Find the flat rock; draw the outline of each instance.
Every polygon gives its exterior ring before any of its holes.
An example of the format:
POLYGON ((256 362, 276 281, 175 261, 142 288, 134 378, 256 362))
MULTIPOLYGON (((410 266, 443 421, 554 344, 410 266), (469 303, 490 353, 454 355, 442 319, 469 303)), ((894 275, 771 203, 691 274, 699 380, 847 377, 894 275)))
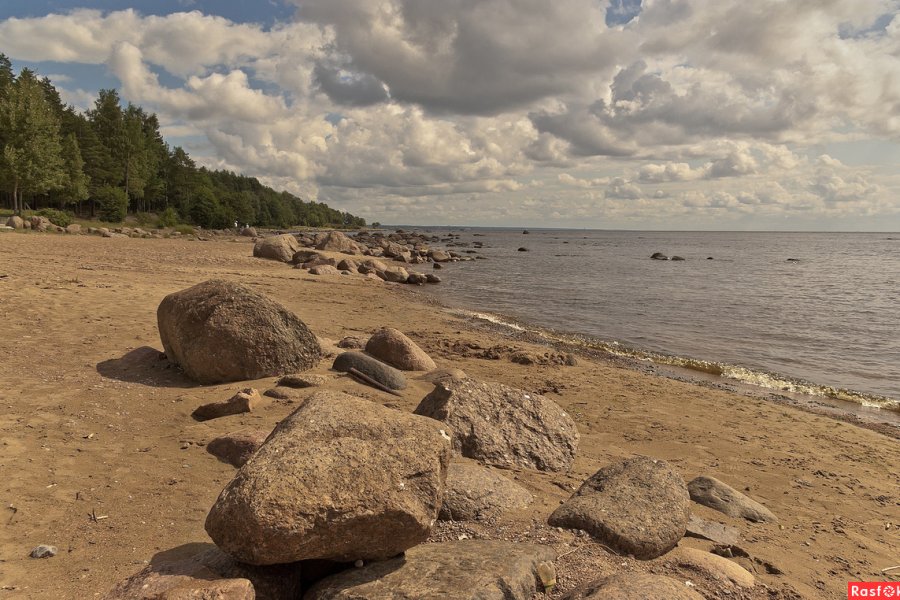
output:
POLYGON ((684 534, 690 514, 690 502, 687 488, 681 476, 664 461, 639 456, 606 466, 585 481, 572 497, 556 509, 548 520, 549 525, 584 530, 614 549, 641 559, 655 558, 673 549, 684 534))
POLYGON ((286 598, 300 598, 301 589, 300 566, 295 564, 260 567, 239 563, 211 544, 189 544, 157 555, 147 567, 117 585, 105 596, 104 600, 279 600, 286 598))
POLYGON ((688 547, 679 547, 666 556, 667 562, 692 570, 700 572, 714 579, 725 582, 729 582, 739 587, 746 588, 752 588, 755 584, 755 577, 748 571, 736 563, 718 555, 688 547))
POLYGON ((397 329, 387 327, 380 330, 370 337, 365 347, 365 351, 372 356, 400 370, 413 371, 430 371, 436 369, 436 364, 419 346, 408 337, 397 329))
POLYGON ((286 563, 309 559, 322 559, 346 562, 389 559, 427 539, 441 505, 450 453, 449 437, 439 423, 340 393, 320 391, 314 394, 278 425, 263 445, 220 494, 206 519, 206 530, 217 545, 239 561, 260 565, 286 563))
POLYGON ((326 376, 318 375, 292 374, 281 377, 277 382, 277 386, 282 387, 287 387, 301 389, 320 386, 325 384, 327 380, 326 376))
POLYGON ((396 600, 405 599, 428 600, 531 600, 535 593, 543 590, 537 575, 538 565, 552 562, 556 557, 555 551, 550 547, 489 540, 465 540, 465 541, 418 545, 406 552, 405 556, 352 569, 325 579, 317 584, 304 596, 304 600, 396 600))
POLYGON ((462 370, 457 368, 443 368, 430 371, 416 378, 418 380, 427 381, 433 383, 435 383, 452 379, 464 379, 468 377, 466 373, 462 370))
POLYGON ((691 500, 735 518, 742 518, 755 522, 777 522, 777 517, 765 507, 759 503, 724 483, 712 477, 704 476, 699 476, 687 484, 691 500))
POLYGON ((669 577, 636 572, 638 573, 625 573, 602 579, 578 589, 564 596, 562 600, 704 600, 703 596, 692 590, 684 583, 669 577))
POLYGON ((447 423, 455 433, 453 440, 454 449, 462 455, 490 465, 504 467, 520 467, 545 471, 567 471, 575 457, 579 436, 574 422, 568 414, 554 402, 540 395, 526 392, 497 383, 485 383, 470 379, 450 379, 437 382, 433 391, 422 400, 414 412, 447 423))
POLYGON ((249 412, 260 403, 262 399, 258 391, 253 388, 247 388, 238 392, 229 399, 223 402, 211 403, 203 405, 194 410, 192 414, 193 418, 199 421, 204 421, 231 415, 240 414, 249 412))
POLYGON ((341 273, 336 267, 329 265, 320 265, 311 267, 308 272, 313 275, 340 275, 341 273))
POLYGON ((275 260, 287 263, 291 262, 296 252, 300 249, 300 245, 296 237, 290 234, 283 234, 260 239, 255 243, 252 256, 266 259, 275 260))
POLYGON ((440 520, 466 521, 492 518, 510 510, 525 509, 533 500, 532 495, 523 487, 499 474, 472 461, 458 461, 452 462, 449 466, 442 506, 439 515, 440 520))
POLYGON ((365 340, 357 336, 346 336, 337 343, 337 347, 344 349, 363 349, 365 346, 367 340, 365 340))
POLYGON ((207 444, 206 450, 221 461, 238 468, 244 465, 266 439, 268 432, 260 430, 248 430, 229 433, 215 438, 207 444))
POLYGON ((692 537, 709 540, 721 544, 730 546, 739 544, 740 540, 740 532, 735 528, 724 525, 703 519, 695 515, 691 515, 686 530, 686 535, 692 537))
POLYGON ((189 377, 203 384, 255 379, 304 371, 314 366, 323 354, 315 336, 297 316, 269 298, 243 285, 221 280, 211 280, 165 297, 159 306, 157 313, 159 332, 167 357, 180 366, 189 377))
POLYGON ((264 393, 265 396, 281 400, 285 400, 296 401, 304 398, 306 394, 297 388, 279 385, 274 388, 267 389, 264 393))
POLYGON ((401 390, 407 387, 406 379, 402 372, 366 354, 351 351, 343 353, 337 356, 332 366, 333 369, 342 372, 348 372, 352 367, 391 389, 401 390))

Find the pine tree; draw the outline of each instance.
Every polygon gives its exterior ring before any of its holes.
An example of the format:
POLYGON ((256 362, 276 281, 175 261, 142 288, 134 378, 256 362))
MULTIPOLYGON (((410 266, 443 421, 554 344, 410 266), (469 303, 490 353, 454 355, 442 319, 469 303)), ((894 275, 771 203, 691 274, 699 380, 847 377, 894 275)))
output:
POLYGON ((62 149, 64 180, 61 190, 62 199, 64 204, 77 204, 87 199, 89 195, 89 178, 84 171, 84 161, 81 154, 77 139, 73 132, 62 138, 62 149))

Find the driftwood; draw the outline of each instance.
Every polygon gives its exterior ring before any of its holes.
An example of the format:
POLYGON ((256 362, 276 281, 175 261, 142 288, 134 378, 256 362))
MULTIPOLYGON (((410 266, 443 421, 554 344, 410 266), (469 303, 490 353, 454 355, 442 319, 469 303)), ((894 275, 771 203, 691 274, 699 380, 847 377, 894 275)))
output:
POLYGON ((386 386, 354 368, 350 368, 348 372, 349 374, 358 380, 380 390, 397 396, 402 397, 402 394, 386 386))

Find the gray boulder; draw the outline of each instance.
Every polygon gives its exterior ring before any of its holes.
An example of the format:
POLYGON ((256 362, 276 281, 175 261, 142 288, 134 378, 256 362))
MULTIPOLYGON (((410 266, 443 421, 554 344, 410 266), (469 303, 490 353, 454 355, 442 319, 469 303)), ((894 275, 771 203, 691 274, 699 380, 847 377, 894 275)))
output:
POLYGON ((165 297, 157 310, 159 332, 167 357, 181 367, 189 377, 203 384, 256 379, 307 370, 315 365, 321 357, 322 352, 316 337, 298 317, 267 297, 243 285, 221 280, 211 280, 165 297))
POLYGON ((280 423, 258 451, 221 493, 206 519, 206 529, 215 544, 239 561, 260 565, 285 563, 308 559, 325 559, 345 562, 388 559, 427 539, 440 507, 450 454, 449 438, 439 423, 340 393, 317 392, 280 423))
POLYGON ((443 501, 439 516, 440 520, 466 521, 486 519, 498 516, 506 511, 523 509, 533 501, 532 495, 520 485, 472 461, 456 460, 449 465, 443 501))
POLYGON ((294 254, 300 249, 300 245, 296 237, 290 234, 283 234, 260 239, 255 243, 252 256, 266 259, 275 260, 288 263, 292 261, 294 254))
POLYGON ((436 383, 434 390, 421 401, 414 413, 446 422, 455 432, 453 443, 455 450, 464 456, 495 466, 506 467, 520 467, 545 471, 567 471, 575 457, 579 435, 573 420, 562 408, 548 398, 496 383, 484 383, 469 379, 450 379, 436 383))
POLYGON ((605 466, 583 483, 573 496, 551 514, 548 523, 553 526, 584 530, 614 549, 641 559, 650 559, 660 556, 675 547, 684 534, 690 514, 690 502, 686 486, 681 476, 664 461, 641 456, 605 466))
POLYGON ((688 487, 691 500, 735 518, 742 518, 755 522, 777 522, 777 517, 764 506, 740 492, 713 477, 700 476, 689 482, 688 487))
POLYGON ((346 352, 337 356, 331 368, 341 372, 349 372, 352 367, 391 389, 398 390, 406 389, 407 384, 405 376, 398 370, 370 356, 357 352, 346 352))
POLYGON ((536 592, 544 592, 537 573, 539 565, 552 563, 556 556, 554 549, 544 546, 487 540, 467 540, 463 541, 419 545, 406 552, 405 556, 346 571, 325 579, 317 584, 304 596, 305 600, 398 600, 405 599, 428 600, 531 600, 536 592))
POLYGON ((430 371, 436 369, 436 364, 419 346, 408 337, 397 329, 387 327, 380 330, 370 337, 365 346, 365 351, 376 358, 399 369, 409 371, 430 371))

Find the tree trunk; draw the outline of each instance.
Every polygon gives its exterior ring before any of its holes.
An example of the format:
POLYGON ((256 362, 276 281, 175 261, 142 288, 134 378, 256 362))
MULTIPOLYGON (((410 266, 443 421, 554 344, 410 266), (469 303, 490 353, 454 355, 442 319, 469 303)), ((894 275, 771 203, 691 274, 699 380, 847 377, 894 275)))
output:
POLYGON ((18 178, 14 178, 13 189, 12 195, 13 193, 14 214, 19 215, 21 214, 20 203, 19 205, 18 188, 18 178))

